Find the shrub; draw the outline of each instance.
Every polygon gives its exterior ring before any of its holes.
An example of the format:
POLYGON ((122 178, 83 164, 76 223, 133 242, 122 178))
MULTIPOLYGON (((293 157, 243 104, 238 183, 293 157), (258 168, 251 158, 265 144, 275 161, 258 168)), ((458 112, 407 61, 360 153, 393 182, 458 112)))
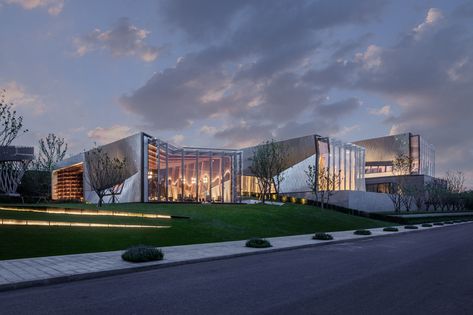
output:
POLYGON ((428 223, 425 223, 420 226, 424 227, 432 227, 432 224, 428 223))
POLYGON ((407 225, 403 227, 406 229, 418 229, 418 227, 414 225, 407 225))
POLYGON ((434 223, 433 224, 433 225, 437 226, 441 226, 445 225, 441 222, 436 222, 434 223))
POLYGON ((312 238, 312 239, 319 240, 333 240, 333 236, 331 234, 325 233, 316 233, 312 238))
POLYGON ((142 245, 137 245, 139 246, 134 246, 126 250, 121 256, 123 260, 130 262, 143 262, 163 260, 164 256, 163 252, 159 249, 152 246, 142 245))
POLYGON ((367 230, 357 230, 353 233, 356 235, 370 235, 372 234, 371 231, 367 230))
POLYGON ((251 238, 253 239, 249 239, 246 243, 246 247, 257 248, 267 248, 272 246, 268 240, 259 238, 251 238))
POLYGON ((387 227, 383 229, 383 231, 388 232, 397 232, 399 231, 398 228, 394 227, 387 227))
POLYGON ((444 221, 444 224, 452 224, 455 222, 451 221, 444 221))
POLYGON ((460 220, 455 220, 452 222, 457 223, 461 223, 464 221, 460 220))

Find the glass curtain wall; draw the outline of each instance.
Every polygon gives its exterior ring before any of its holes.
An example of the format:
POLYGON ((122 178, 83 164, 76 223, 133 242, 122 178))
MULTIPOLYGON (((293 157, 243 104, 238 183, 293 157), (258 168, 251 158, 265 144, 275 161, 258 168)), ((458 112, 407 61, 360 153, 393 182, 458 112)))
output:
MULTIPOLYGON (((365 161, 365 148, 349 143, 344 143, 336 139, 328 138, 318 138, 319 164, 319 168, 324 168, 335 180, 332 184, 332 190, 357 190, 364 191, 365 189, 364 167, 365 161)), ((322 186, 320 189, 324 189, 322 186)))
POLYGON ((240 181, 236 179, 241 177, 241 152, 234 150, 222 150, 191 148, 181 148, 173 146, 157 139, 150 139, 148 146, 148 201, 209 202, 238 202, 240 197, 240 181))

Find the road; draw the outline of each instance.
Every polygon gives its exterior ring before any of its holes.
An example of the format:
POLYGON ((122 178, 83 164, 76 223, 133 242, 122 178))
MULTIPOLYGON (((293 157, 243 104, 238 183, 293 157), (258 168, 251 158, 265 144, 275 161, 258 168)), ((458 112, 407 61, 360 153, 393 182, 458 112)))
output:
POLYGON ((362 240, 324 246, 180 266, 96 279, 4 292, 0 293, 0 314, 222 314, 473 314, 473 224, 464 224, 416 233, 362 240))

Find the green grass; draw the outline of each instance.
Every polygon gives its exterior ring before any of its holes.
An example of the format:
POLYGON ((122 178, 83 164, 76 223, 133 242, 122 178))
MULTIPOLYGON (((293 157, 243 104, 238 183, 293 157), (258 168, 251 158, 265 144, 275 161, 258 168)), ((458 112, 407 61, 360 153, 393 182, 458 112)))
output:
MULTIPOLYGON (((187 216, 191 219, 159 220, 127 217, 85 216, 0 211, 0 217, 7 218, 59 221, 161 225, 171 225, 170 229, 135 229, 33 226, 0 226, 0 259, 7 259, 116 250, 121 250, 139 244, 147 244, 158 247, 176 245, 237 240, 243 240, 253 237, 269 237, 312 233, 316 231, 325 232, 390 226, 390 223, 349 215, 305 205, 287 204, 283 206, 259 205, 226 205, 216 204, 210 205, 188 204, 126 204, 106 205, 102 209, 187 216)), ((77 204, 56 204, 50 206, 61 207, 96 209, 95 205, 77 204)))
POLYGON ((406 223, 411 224, 418 224, 427 223, 440 222, 456 220, 473 220, 472 216, 436 216, 438 217, 433 216, 432 217, 414 218, 406 218, 406 223))

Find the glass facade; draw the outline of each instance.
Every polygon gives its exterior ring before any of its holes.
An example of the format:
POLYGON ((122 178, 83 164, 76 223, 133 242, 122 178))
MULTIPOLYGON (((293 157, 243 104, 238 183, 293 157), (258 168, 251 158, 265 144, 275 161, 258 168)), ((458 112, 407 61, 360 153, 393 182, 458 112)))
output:
POLYGON ((154 138, 150 138, 147 144, 147 197, 149 201, 211 202, 238 202, 240 197, 241 152, 236 150, 228 150, 193 148, 180 148, 154 138))
MULTIPOLYGON (((310 188, 307 184, 307 177, 306 172, 309 166, 314 166, 317 160, 318 168, 325 168, 337 181, 333 182, 333 186, 330 190, 356 190, 365 191, 364 168, 365 151, 362 147, 330 138, 323 138, 316 135, 312 135, 283 141, 279 142, 286 148, 287 156, 288 168, 282 172, 284 180, 280 184, 279 194, 302 193, 309 192, 310 188)), ((250 171, 251 157, 254 151, 255 147, 242 149, 244 160, 243 164, 242 189, 242 195, 251 195, 259 193, 258 180, 250 171)), ((273 186, 272 193, 276 192, 273 186)), ((321 187, 318 189, 325 189, 321 187)))
POLYGON ((403 154, 409 156, 412 161, 410 174, 417 175, 422 175, 435 176, 435 152, 434 147, 418 135, 413 135, 408 132, 403 134, 395 135, 359 141, 355 143, 366 148, 365 178, 372 178, 390 176, 394 176, 393 167, 393 162, 398 154, 403 154))
MULTIPOLYGON (((333 183, 332 190, 358 190, 365 191, 365 186, 364 168, 365 160, 365 148, 349 143, 345 143, 332 138, 321 138, 318 140, 319 144, 319 167, 326 168, 333 178, 339 179, 333 183)), ((323 190, 323 187, 318 188, 323 190)))

